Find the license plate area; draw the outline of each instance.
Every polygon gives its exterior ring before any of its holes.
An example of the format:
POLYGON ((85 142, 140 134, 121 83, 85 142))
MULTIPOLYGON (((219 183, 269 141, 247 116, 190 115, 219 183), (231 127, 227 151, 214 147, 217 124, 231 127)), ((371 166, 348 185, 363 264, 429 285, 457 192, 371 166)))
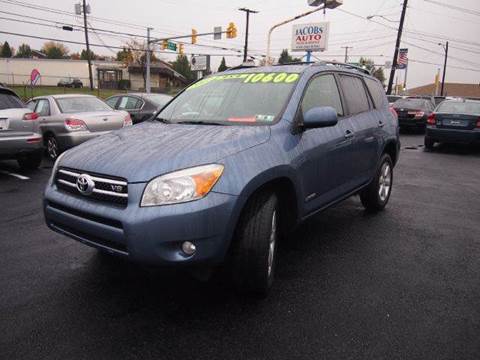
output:
POLYGON ((442 124, 447 126, 456 127, 466 127, 469 125, 469 121, 467 120, 445 119, 447 120, 443 120, 442 124))

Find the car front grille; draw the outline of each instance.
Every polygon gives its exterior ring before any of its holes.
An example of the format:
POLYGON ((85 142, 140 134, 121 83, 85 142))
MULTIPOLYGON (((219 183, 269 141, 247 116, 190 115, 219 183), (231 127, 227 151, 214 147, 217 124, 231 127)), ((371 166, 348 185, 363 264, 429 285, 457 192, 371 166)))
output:
POLYGON ((128 202, 128 184, 125 179, 97 174, 69 168, 60 168, 57 172, 55 179, 55 183, 59 189, 84 198, 123 206, 126 206, 128 202), (89 194, 82 193, 77 185, 77 180, 82 175, 86 175, 93 181, 94 185, 89 194))

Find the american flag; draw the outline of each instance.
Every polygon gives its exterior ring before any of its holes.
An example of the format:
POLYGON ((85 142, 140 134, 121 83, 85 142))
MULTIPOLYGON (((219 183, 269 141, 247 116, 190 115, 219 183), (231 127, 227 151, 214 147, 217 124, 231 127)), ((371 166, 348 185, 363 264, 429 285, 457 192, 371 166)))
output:
POLYGON ((407 67, 408 61, 408 49, 406 48, 401 48, 403 49, 399 49, 399 53, 397 63, 397 68, 400 69, 404 69, 407 67))

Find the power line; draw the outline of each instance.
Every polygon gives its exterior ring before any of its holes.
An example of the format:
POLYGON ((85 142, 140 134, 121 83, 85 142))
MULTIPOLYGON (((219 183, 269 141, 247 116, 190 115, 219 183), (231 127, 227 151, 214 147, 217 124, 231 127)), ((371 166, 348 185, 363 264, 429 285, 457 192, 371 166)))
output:
POLYGON ((463 8, 461 7, 443 3, 438 1, 430 0, 425 0, 423 1, 427 2, 440 6, 455 10, 468 14, 479 16, 480 16, 480 12, 470 9, 463 8))

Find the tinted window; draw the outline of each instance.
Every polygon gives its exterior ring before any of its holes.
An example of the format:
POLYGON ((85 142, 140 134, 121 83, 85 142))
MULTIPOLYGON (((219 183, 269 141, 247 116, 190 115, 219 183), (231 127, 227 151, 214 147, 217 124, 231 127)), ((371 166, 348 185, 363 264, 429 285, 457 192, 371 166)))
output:
POLYGON ((32 111, 34 111, 37 101, 36 100, 32 100, 27 103, 27 107, 32 111))
POLYGON ((62 113, 77 113, 95 111, 111 111, 111 108, 105 103, 96 97, 86 96, 81 97, 72 97, 58 98, 57 102, 62 113))
POLYGON ((367 111, 369 111, 369 102, 367 94, 364 87, 363 82, 360 78, 346 75, 340 75, 341 84, 348 108, 351 115, 356 114, 367 111))
POLYGON ((394 108, 399 108, 416 109, 429 110, 430 108, 429 102, 428 100, 418 99, 400 99, 393 104, 394 108))
POLYGON ((9 93, 2 93, 4 92, 0 93, 0 110, 6 109, 17 108, 25 108, 25 106, 19 98, 9 93))
POLYGON ((124 110, 128 110, 137 109, 141 107, 142 103, 142 101, 134 97, 129 96, 126 96, 122 97, 118 106, 118 109, 124 110))
POLYGON ((334 76, 332 75, 323 75, 315 78, 310 82, 302 100, 302 110, 304 114, 313 107, 330 106, 334 108, 339 116, 343 116, 344 114, 339 93, 334 76))
POLYGON ((365 78, 365 82, 370 93, 373 99, 374 104, 375 108, 380 109, 385 107, 386 106, 385 97, 386 99, 386 94, 380 82, 373 80, 374 79, 365 78))
POLYGON ((36 106, 35 111, 36 112, 41 116, 49 116, 50 114, 50 108, 48 100, 44 99, 39 99, 36 106))
POLYGON ((476 115, 480 115, 480 102, 469 102, 447 101, 443 101, 438 107, 436 111, 442 113, 454 113, 463 114, 476 115))
POLYGON ((105 102, 110 106, 114 109, 117 102, 119 97, 112 97, 108 99, 105 102))

